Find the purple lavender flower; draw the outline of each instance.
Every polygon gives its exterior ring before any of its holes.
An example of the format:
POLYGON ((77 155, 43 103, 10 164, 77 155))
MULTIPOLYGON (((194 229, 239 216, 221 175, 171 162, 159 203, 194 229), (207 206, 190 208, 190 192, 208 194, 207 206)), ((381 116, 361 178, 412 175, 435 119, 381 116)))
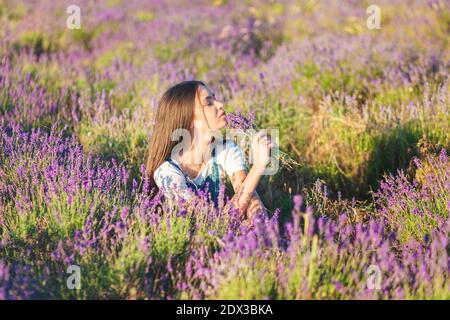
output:
POLYGON ((237 129, 245 131, 249 129, 254 129, 256 128, 255 123, 255 113, 253 112, 249 112, 247 116, 248 117, 243 116, 240 112, 229 112, 231 113, 227 113, 226 117, 227 127, 233 129, 237 129))

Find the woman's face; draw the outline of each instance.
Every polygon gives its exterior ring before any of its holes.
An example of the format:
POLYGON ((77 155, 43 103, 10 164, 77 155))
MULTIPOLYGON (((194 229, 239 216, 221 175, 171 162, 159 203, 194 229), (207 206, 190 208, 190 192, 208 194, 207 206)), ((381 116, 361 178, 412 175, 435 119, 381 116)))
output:
POLYGON ((210 88, 206 86, 200 85, 195 101, 194 120, 194 128, 200 132, 215 131, 219 130, 225 127, 226 121, 225 112, 223 108, 223 104, 215 99, 215 95, 210 88))

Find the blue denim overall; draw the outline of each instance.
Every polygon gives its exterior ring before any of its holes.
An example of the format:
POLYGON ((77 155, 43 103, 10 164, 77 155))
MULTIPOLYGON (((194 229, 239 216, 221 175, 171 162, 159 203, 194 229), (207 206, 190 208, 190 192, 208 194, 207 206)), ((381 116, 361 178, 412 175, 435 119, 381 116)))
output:
POLYGON ((209 192, 214 203, 217 208, 218 204, 218 200, 220 185, 220 179, 218 166, 215 154, 214 148, 212 154, 213 168, 213 172, 211 176, 207 176, 201 185, 197 185, 193 180, 188 174, 184 173, 177 163, 170 158, 167 158, 166 160, 180 170, 183 174, 186 180, 187 186, 196 192, 200 190, 209 192))

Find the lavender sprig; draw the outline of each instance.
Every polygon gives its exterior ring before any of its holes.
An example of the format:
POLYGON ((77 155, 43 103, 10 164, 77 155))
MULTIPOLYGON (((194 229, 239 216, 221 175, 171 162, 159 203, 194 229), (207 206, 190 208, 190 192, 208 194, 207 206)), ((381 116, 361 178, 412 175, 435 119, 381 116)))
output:
MULTIPOLYGON (((237 112, 231 112, 226 115, 227 124, 227 128, 237 130, 245 134, 250 134, 248 131, 252 129, 257 130, 255 112, 248 112, 247 116, 244 116, 241 112, 237 112)), ((279 149, 278 155, 278 159, 283 167, 287 168, 287 169, 291 170, 300 165, 298 162, 293 159, 286 153, 280 150, 279 149)))

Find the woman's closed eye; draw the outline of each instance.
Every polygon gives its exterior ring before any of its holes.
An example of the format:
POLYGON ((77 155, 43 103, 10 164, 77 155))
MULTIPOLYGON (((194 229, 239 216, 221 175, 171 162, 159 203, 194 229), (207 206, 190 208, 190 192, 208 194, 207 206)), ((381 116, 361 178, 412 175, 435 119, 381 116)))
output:
POLYGON ((216 99, 215 95, 213 93, 213 96, 209 96, 206 98, 206 102, 207 106, 213 106, 214 104, 214 102, 216 99))

